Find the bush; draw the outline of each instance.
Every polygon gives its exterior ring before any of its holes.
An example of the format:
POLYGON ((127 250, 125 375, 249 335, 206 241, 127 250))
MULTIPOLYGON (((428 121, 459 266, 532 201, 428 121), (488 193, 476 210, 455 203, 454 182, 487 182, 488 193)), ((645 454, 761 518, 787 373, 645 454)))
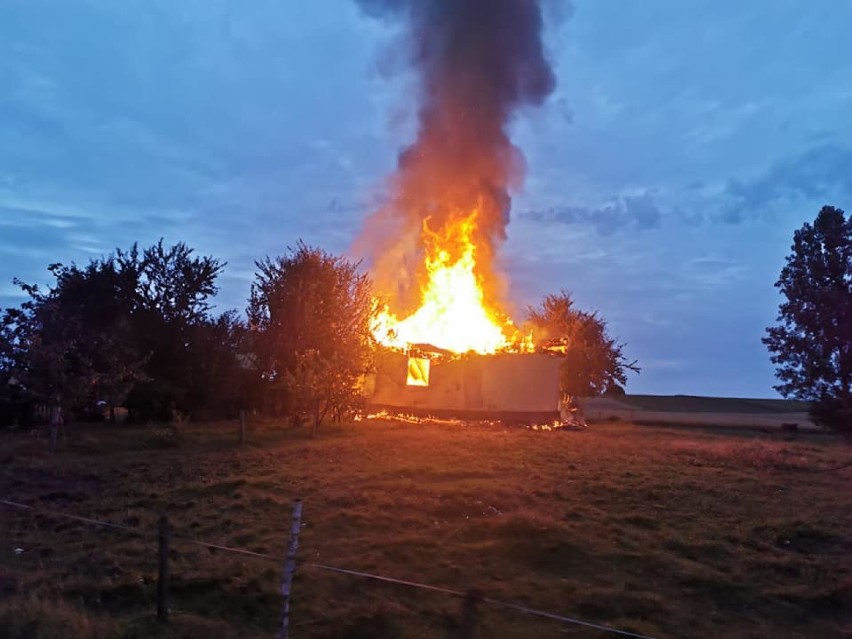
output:
POLYGON ((172 417, 172 409, 175 403, 175 394, 168 384, 154 381, 138 383, 129 393, 126 402, 131 421, 138 423, 146 423, 152 421, 170 421, 172 417))

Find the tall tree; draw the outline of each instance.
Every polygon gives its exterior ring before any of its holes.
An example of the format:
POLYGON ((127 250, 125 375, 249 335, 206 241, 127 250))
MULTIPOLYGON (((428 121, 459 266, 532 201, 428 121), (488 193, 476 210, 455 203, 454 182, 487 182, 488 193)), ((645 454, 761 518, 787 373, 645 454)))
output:
POLYGON ((344 413, 357 403, 361 378, 371 365, 372 349, 371 322, 375 312, 369 279, 359 272, 356 264, 300 242, 284 256, 258 261, 247 314, 256 343, 255 350, 265 383, 283 395, 286 410, 297 420, 310 419, 315 429, 328 415, 344 413))
POLYGON ((198 385, 207 381, 203 374, 211 370, 196 363, 203 354, 204 342, 197 339, 206 325, 215 324, 217 320, 212 317, 210 300, 217 292, 216 280, 226 265, 211 256, 198 256, 183 241, 167 248, 162 240, 140 252, 136 244, 128 251, 117 250, 115 260, 124 269, 135 274, 134 324, 141 350, 146 357, 145 369, 147 380, 135 385, 128 398, 128 405, 135 418, 143 421, 170 419, 177 413, 188 417, 201 407, 198 385))
POLYGON ((627 382, 627 371, 640 372, 636 360, 628 361, 623 354, 623 345, 608 335, 605 321, 595 312, 588 312, 576 308, 570 294, 564 291, 558 294, 547 295, 538 308, 530 307, 527 314, 529 322, 532 326, 535 342, 543 347, 564 353, 565 358, 562 366, 561 389, 564 394, 574 397, 589 397, 620 389, 627 382))
POLYGON ((812 224, 806 223, 794 233, 792 249, 775 285, 786 299, 779 305, 778 324, 765 330, 767 334, 762 340, 772 354, 772 362, 777 365, 776 376, 781 383, 775 387, 782 395, 813 402, 815 417, 826 425, 852 429, 852 215, 848 219, 841 209, 824 205, 812 224))

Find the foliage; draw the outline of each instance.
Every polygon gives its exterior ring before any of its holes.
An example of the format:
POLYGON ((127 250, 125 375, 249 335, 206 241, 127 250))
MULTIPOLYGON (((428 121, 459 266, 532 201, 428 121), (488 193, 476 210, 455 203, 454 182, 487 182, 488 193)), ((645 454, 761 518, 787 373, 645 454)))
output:
POLYGON ((770 360, 777 365, 776 375, 781 383, 774 387, 784 396, 814 402, 814 417, 825 425, 852 430, 852 298, 852 215, 847 219, 843 211, 826 205, 820 211, 813 224, 807 223, 794 233, 792 252, 787 258, 776 285, 786 300, 779 306, 778 325, 767 328, 763 342, 773 354, 770 360))
POLYGON ((235 412, 243 385, 239 383, 241 369, 235 349, 242 347, 245 328, 232 310, 213 318, 208 300, 216 292, 215 280, 224 266, 213 257, 197 257, 183 242, 167 248, 162 241, 141 251, 136 245, 91 262, 86 266, 51 264, 48 269, 55 282, 45 291, 34 285, 17 282, 28 298, 19 308, 6 309, 0 321, 0 383, 5 381, 3 393, 10 394, 8 379, 15 379, 32 402, 45 404, 60 401, 68 412, 91 414, 100 402, 111 408, 125 403, 136 420, 171 420, 176 414, 189 415, 205 406, 215 412, 235 412))
POLYGON ((358 271, 358 265, 300 242, 284 256, 256 262, 257 271, 251 291, 248 315, 260 372, 265 384, 282 395, 285 408, 296 420, 311 419, 315 428, 329 415, 339 416, 355 408, 359 396, 358 389, 362 378, 372 364, 372 341, 370 324, 375 312, 369 280, 358 271))
POLYGON ((636 361, 628 361, 621 352, 624 345, 609 336, 606 330, 606 322, 595 312, 582 311, 575 307, 570 293, 563 291, 558 294, 547 295, 538 308, 528 307, 528 321, 532 326, 536 343, 549 349, 565 353, 562 368, 561 391, 569 396, 598 396, 608 391, 617 392, 627 381, 627 371, 640 372, 636 361))
POLYGON ((187 361, 187 396, 196 413, 209 416, 226 416, 233 418, 239 414, 239 410, 250 404, 251 372, 245 365, 249 348, 247 326, 235 310, 229 310, 215 317, 196 323, 190 333, 191 353, 187 361))
POLYGON ((147 357, 145 368, 147 381, 138 384, 128 398, 128 406, 134 419, 142 421, 174 419, 177 414, 190 415, 201 406, 198 387, 208 383, 208 368, 198 361, 208 357, 199 335, 211 330, 216 321, 210 315, 211 306, 207 300, 217 292, 215 281, 225 265, 210 256, 196 257, 193 250, 182 242, 166 248, 161 240, 156 244, 140 252, 135 244, 128 252, 117 250, 115 261, 135 275, 134 323, 141 350, 147 357))
POLYGON ((4 365, 34 400, 43 403, 61 402, 67 410, 83 410, 101 398, 111 404, 122 401, 133 383, 142 376, 140 355, 134 340, 130 312, 132 296, 132 276, 110 259, 92 260, 86 267, 53 264, 48 267, 56 283, 45 292, 35 286, 16 281, 29 298, 19 308, 5 310, 0 328, 4 365))

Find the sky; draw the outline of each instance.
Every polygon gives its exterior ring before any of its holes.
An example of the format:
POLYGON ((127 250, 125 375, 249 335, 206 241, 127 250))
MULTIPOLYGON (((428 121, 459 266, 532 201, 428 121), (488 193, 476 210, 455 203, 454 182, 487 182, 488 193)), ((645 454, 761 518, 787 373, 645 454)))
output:
MULTIPOLYGON (((527 182, 515 196, 503 257, 517 314, 549 293, 568 289, 582 308, 598 309, 643 371, 627 383, 629 393, 775 397, 773 368, 760 338, 778 314, 775 283, 796 230, 826 203, 852 210, 852 61, 847 44, 852 4, 830 0, 645 0, 575 0, 547 12, 546 47, 557 76, 557 90, 543 107, 517 114, 510 131, 527 158, 527 182)), ((45 284, 50 262, 83 263, 120 247, 181 242, 226 261, 217 306, 245 309, 256 258, 280 254, 300 239, 336 253, 348 252, 364 216, 374 209, 400 149, 414 137, 413 76, 398 63, 399 28, 362 14, 353 0, 136 0, 4 0, 0 6, 0 307, 23 301, 12 279, 45 284)))

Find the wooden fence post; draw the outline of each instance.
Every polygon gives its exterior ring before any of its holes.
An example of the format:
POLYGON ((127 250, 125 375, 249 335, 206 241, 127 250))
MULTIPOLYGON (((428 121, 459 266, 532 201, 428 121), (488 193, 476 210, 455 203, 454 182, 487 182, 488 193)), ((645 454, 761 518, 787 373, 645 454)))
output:
POLYGON ((61 408, 58 402, 57 402, 50 406, 50 438, 49 449, 51 453, 55 453, 57 449, 59 432, 62 420, 61 408))
POLYGON ((298 541, 301 525, 302 501, 296 498, 293 504, 293 512, 288 549, 284 565, 281 587, 281 592, 283 601, 280 632, 279 630, 278 639, 289 639, 289 619, 290 599, 292 587, 292 581, 295 570, 296 556, 298 548, 298 541))
POLYGON ((239 418, 240 416, 240 425, 239 442, 241 446, 245 443, 246 420, 245 409, 240 409, 239 418))
POLYGON ((463 600, 462 609, 461 621, 459 629, 459 639, 475 639, 478 635, 478 604, 482 598, 482 592, 475 588, 470 588, 467 591, 463 600))
POLYGON ((163 514, 159 520, 159 556, 157 590, 157 616, 158 620, 164 623, 168 621, 169 616, 168 593, 169 565, 168 567, 169 556, 169 538, 170 534, 168 518, 163 514))

